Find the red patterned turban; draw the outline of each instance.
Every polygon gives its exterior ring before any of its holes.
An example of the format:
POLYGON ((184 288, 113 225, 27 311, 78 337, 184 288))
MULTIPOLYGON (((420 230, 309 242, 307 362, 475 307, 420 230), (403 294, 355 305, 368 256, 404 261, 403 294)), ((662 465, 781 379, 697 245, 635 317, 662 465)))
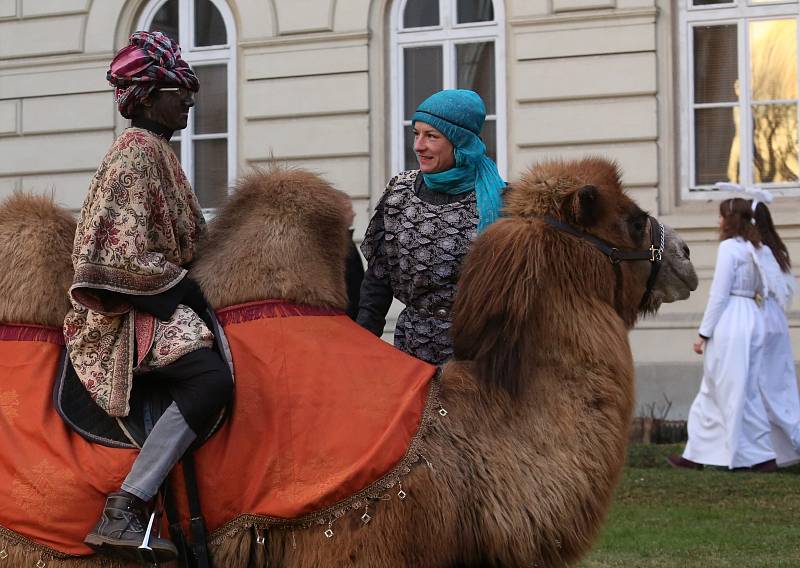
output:
POLYGON ((160 32, 137 31, 130 36, 129 45, 119 51, 111 63, 107 76, 109 83, 115 87, 115 99, 122 116, 130 119, 135 105, 149 95, 157 84, 182 87, 195 92, 200 88, 197 77, 186 62, 180 58, 180 46, 167 36, 160 32))

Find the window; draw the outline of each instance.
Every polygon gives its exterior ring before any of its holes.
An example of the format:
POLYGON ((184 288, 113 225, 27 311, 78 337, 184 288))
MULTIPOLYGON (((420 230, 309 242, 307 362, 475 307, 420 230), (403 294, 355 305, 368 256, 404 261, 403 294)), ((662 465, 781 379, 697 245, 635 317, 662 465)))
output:
POLYGON ((235 40, 232 14, 223 0, 157 0, 146 5, 138 22, 137 28, 163 32, 180 44, 183 59, 189 63, 198 77, 200 89, 195 98, 195 106, 190 113, 187 128, 175 134, 171 142, 203 208, 214 208, 220 204, 236 174, 235 123, 235 40))
POLYGON ((425 98, 442 89, 462 88, 476 91, 486 103, 487 115, 481 136, 489 154, 497 163, 502 176, 507 170, 505 110, 504 37, 503 7, 501 1, 483 0, 398 0, 393 7, 391 33, 392 43, 392 167, 394 171, 418 168, 413 149, 413 133, 411 118, 416 108, 425 98))
POLYGON ((682 180, 691 193, 712 189, 715 182, 726 181, 789 190, 800 188, 800 174, 798 146, 798 27, 800 20, 796 1, 754 0, 681 0, 681 66, 682 72, 681 121, 684 132, 682 154, 682 180))

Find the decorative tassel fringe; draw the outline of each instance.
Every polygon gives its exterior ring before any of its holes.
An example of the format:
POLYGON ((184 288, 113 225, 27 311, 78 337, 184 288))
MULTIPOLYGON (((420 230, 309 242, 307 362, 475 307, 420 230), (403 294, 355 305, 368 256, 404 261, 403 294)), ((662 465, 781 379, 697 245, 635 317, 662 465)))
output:
POLYGON ((213 566, 232 568, 248 568, 252 566, 267 566, 266 546, 256 543, 254 530, 243 530, 228 538, 221 539, 215 543, 209 543, 209 551, 213 566))
MULTIPOLYGON (((22 537, 17 538, 10 532, 0 526, 0 533, 4 538, 0 538, 0 568, 137 568, 141 568, 142 564, 138 562, 123 561, 97 554, 87 556, 57 555, 47 551, 44 547, 27 541, 22 537)), ((159 568, 178 568, 178 564, 173 562, 159 564, 159 568)))
POLYGON ((0 545, 0 567, 33 568, 127 568, 140 565, 121 562, 95 555, 84 557, 74 556, 56 557, 42 551, 35 546, 24 544, 14 544, 3 541, 0 545))

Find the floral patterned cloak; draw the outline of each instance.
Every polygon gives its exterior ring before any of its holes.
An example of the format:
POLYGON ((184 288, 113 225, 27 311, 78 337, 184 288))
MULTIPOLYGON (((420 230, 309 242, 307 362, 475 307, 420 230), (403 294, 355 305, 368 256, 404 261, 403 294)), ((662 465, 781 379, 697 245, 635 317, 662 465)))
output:
POLYGON ((116 139, 93 178, 79 217, 72 257, 75 274, 69 293, 73 308, 65 319, 64 332, 69 355, 77 374, 97 404, 112 416, 127 416, 134 369, 168 365, 193 350, 211 346, 214 337, 199 317, 189 308, 180 304, 168 321, 159 321, 152 315, 134 310, 122 295, 155 295, 175 287, 186 275, 185 265, 193 259, 198 241, 205 228, 205 222, 195 196, 174 153, 165 139, 145 129, 129 127, 116 139))

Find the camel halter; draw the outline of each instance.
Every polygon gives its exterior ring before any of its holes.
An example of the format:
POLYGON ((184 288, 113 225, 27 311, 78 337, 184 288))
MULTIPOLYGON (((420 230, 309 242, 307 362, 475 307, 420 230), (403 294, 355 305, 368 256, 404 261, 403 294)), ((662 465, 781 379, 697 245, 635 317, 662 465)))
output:
POLYGON ((560 231, 577 237, 589 243, 599 250, 608 257, 614 268, 616 278, 615 299, 615 306, 619 312, 620 304, 620 293, 622 285, 622 277, 619 265, 622 261, 632 261, 647 260, 652 264, 645 291, 639 304, 640 309, 646 305, 650 298, 661 266, 665 243, 665 232, 662 224, 652 216, 648 216, 648 222, 651 245, 648 250, 640 251, 627 250, 619 248, 596 236, 549 217, 540 217, 546 224, 560 231), (653 227, 658 227, 657 233, 653 227))

